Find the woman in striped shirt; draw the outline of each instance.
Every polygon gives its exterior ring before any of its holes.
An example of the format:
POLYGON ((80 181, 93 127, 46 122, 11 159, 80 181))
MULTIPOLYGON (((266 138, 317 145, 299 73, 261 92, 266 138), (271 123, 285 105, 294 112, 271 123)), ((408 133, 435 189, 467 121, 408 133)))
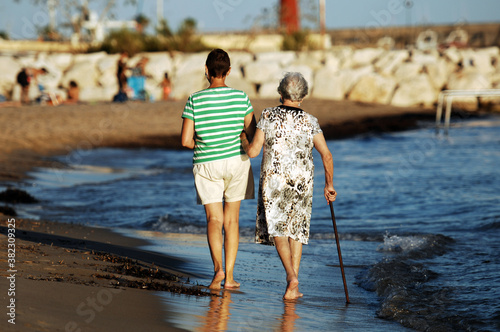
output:
POLYGON ((246 93, 229 87, 224 82, 230 71, 230 60, 228 54, 220 49, 215 49, 206 57, 205 76, 210 84, 208 88, 194 93, 189 97, 183 112, 182 145, 194 150, 193 161, 193 170, 198 204, 204 204, 207 220, 207 237, 214 268, 214 276, 209 288, 220 289, 223 280, 225 288, 237 288, 241 285, 234 280, 233 273, 239 242, 239 212, 241 200, 254 198, 254 181, 249 158, 241 147, 240 134, 243 129, 252 137, 256 124, 252 106, 246 93), (222 260, 222 251, 223 247, 225 255, 225 273, 222 260))

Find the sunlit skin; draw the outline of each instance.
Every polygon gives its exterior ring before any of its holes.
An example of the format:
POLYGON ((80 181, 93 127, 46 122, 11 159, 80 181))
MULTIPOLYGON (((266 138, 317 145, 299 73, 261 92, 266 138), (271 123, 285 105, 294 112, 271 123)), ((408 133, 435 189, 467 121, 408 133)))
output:
MULTIPOLYGON (((225 289, 232 289, 240 287, 240 283, 236 282, 233 275, 236 258, 239 245, 239 217, 240 201, 236 202, 221 202, 208 204, 204 205, 207 219, 207 238, 214 267, 214 275, 209 287, 211 289, 221 289, 223 280, 225 289), (225 271, 224 270, 223 259, 222 255, 224 247, 225 271), (224 229, 224 236, 221 234, 224 229)), ((184 118, 181 137, 183 147, 194 149, 195 145, 195 134, 194 121, 184 118)), ((217 77, 210 77, 208 73, 208 68, 205 66, 206 77, 210 84, 209 88, 226 87, 225 81, 230 72, 230 69, 225 76, 217 77)), ((244 117, 244 128, 252 137, 255 130, 255 118, 253 112, 244 117)))
MULTIPOLYGON (((286 277, 287 285, 283 299, 286 300, 293 300, 303 296, 299 289, 299 282, 298 277, 300 264, 302 253, 302 243, 287 237, 274 237, 275 246, 284 268, 286 272, 286 277)), ((322 159, 325 172, 325 181, 324 196, 328 204, 336 199, 337 194, 333 186, 333 160, 332 155, 328 148, 323 134, 319 133, 313 137, 314 146, 320 154, 322 159)), ((259 155, 265 140, 265 135, 263 131, 257 128, 253 140, 250 142, 245 132, 241 133, 240 137, 242 141, 242 146, 249 157, 253 158, 259 155)), ((285 100, 282 95, 283 105, 298 108, 302 101, 294 101, 286 99, 285 100)))

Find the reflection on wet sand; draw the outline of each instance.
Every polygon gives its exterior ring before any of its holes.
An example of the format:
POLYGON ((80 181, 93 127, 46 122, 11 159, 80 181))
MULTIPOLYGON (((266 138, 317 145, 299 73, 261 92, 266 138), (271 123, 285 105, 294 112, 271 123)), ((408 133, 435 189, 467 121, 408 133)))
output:
MULTIPOLYGON (((207 332, 220 331, 228 331, 228 323, 231 315, 230 311, 230 307, 234 302, 231 300, 232 292, 223 290, 211 290, 212 296, 205 316, 201 316, 200 321, 201 319, 199 331, 207 332)), ((287 332, 291 332, 295 330, 295 321, 301 317, 296 314, 296 309, 297 301, 283 301, 283 313, 281 317, 277 316, 276 317, 279 322, 279 325, 275 326, 276 331, 287 332)))
POLYGON ((297 319, 301 317, 300 316, 296 314, 296 307, 297 301, 284 301, 284 311, 281 320, 281 327, 280 331, 285 332, 289 332, 294 331, 296 318, 297 319))
POLYGON ((219 331, 227 331, 227 327, 230 316, 229 306, 232 302, 231 297, 231 292, 215 290, 211 290, 212 295, 207 312, 205 317, 202 317, 202 322, 200 331, 208 332, 219 331))

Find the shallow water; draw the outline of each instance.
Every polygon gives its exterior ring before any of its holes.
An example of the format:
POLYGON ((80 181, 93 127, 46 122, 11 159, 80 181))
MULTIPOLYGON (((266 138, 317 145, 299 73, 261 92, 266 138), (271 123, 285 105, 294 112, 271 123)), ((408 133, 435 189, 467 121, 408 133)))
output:
MULTIPOLYGON (((500 330, 500 240, 500 173, 497 168, 500 163, 500 121, 498 116, 480 120, 470 120, 455 124, 448 137, 436 136, 433 128, 328 142, 335 158, 335 187, 339 194, 335 207, 344 261, 348 268, 348 284, 363 311, 384 319, 372 321, 381 322, 380 330, 405 326, 420 330, 430 328, 442 330, 500 330)), ((58 159, 75 167, 69 170, 44 169, 34 174, 35 179, 26 183, 26 190, 43 201, 38 207, 17 207, 26 216, 132 230, 158 231, 162 234, 173 233, 205 234, 204 210, 196 204, 191 168, 191 151, 98 149, 77 151, 58 159)), ((325 277, 339 278, 337 269, 328 265, 336 265, 336 254, 329 210, 322 197, 323 173, 319 155, 315 154, 315 188, 311 232, 311 244, 305 248, 301 276, 301 289, 309 298, 296 305, 295 311, 301 313, 294 323, 296 330, 329 330, 328 313, 334 310, 337 324, 343 314, 346 318, 344 329, 365 328, 355 324, 355 305, 342 310, 341 299, 330 296, 321 291, 325 277)), ((263 308, 267 323, 282 324, 286 309, 280 300, 284 277, 281 266, 274 249, 251 243, 255 218, 256 200, 242 202, 240 222, 243 239, 239 259, 239 280, 253 285, 249 289, 266 294, 265 306, 261 307, 261 297, 255 294, 243 296, 245 303, 240 303, 237 293, 231 294, 229 330, 254 330, 259 328, 232 325, 253 306, 263 308), (255 265, 270 267, 260 272, 247 268, 255 265)), ((194 254, 191 245, 180 246, 177 253, 170 239, 151 237, 155 242, 154 249, 188 257, 197 261, 191 267, 208 277, 197 282, 208 285, 211 265, 206 243, 200 242, 194 254)), ((166 295, 164 301, 180 303, 200 303, 199 311, 209 310, 209 299, 179 299, 166 295)), ((260 157, 252 160, 254 175, 258 178, 260 157)))

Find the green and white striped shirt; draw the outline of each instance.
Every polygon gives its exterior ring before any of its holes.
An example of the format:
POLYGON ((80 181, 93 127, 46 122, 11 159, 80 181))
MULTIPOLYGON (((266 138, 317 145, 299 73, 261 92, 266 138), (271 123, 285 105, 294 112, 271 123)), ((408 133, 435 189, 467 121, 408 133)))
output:
POLYGON ((198 164, 231 158, 245 153, 241 146, 240 134, 244 127, 244 117, 254 111, 246 93, 229 87, 218 87, 203 90, 193 93, 188 99, 183 112, 182 117, 194 121, 195 137, 195 143, 193 160, 193 164, 198 164))

